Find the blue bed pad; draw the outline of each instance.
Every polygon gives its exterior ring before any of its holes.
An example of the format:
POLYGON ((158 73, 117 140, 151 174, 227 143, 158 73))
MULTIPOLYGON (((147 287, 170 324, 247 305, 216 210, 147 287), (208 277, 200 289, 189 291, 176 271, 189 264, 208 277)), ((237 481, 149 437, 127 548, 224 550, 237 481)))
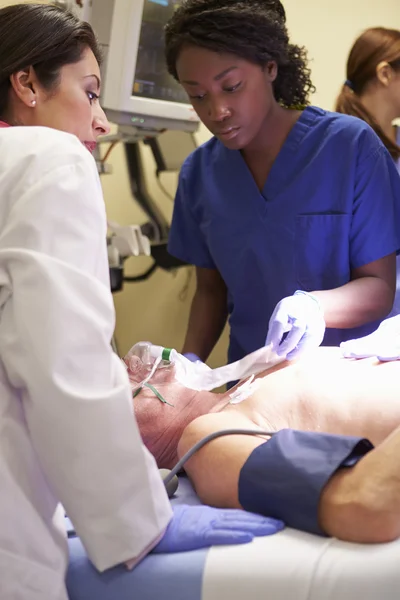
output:
MULTIPOLYGON (((178 600, 201 600, 203 573, 207 550, 201 550, 176 554, 150 555, 143 560, 132 572, 122 566, 111 569, 101 574, 94 568, 90 562, 79 538, 71 537, 69 541, 70 562, 67 577, 67 587, 70 600, 158 600, 162 598, 178 600)), ((172 503, 199 504, 199 501, 186 477, 180 477, 180 484, 176 496, 172 499, 172 503)))

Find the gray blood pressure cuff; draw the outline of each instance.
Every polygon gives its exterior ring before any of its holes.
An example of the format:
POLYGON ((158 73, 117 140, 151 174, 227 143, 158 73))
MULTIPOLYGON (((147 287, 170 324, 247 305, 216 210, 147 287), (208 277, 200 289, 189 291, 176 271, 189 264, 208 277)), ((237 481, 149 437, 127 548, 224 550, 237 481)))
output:
POLYGON ((239 477, 239 500, 242 507, 248 511, 280 519, 291 527, 320 535, 324 535, 318 524, 318 504, 321 493, 326 483, 339 468, 354 466, 363 456, 373 449, 373 445, 365 438, 324 434, 285 429, 276 433, 271 439, 254 450, 242 468, 239 477))

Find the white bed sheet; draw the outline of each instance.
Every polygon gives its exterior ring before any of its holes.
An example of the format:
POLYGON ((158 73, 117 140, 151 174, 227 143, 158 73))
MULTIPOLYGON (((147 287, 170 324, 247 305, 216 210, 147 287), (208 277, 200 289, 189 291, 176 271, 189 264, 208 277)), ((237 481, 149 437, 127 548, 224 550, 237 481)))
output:
MULTIPOLYGON (((148 556, 132 573, 120 567, 100 575, 91 566, 78 539, 70 539, 71 563, 67 580, 70 600, 158 600, 162 597, 181 600, 400 600, 400 540, 390 544, 376 545, 361 545, 345 543, 331 538, 323 538, 287 528, 277 535, 255 539, 250 545, 215 547, 207 551, 190 552, 181 554, 148 556)), ((199 500, 187 479, 183 477, 173 503, 200 504, 199 500)))
POLYGON ((400 596, 400 540, 389 544, 373 545, 363 545, 346 543, 330 538, 323 538, 290 529, 286 529, 280 533, 271 537, 259 538, 249 545, 238 547, 212 548, 208 553, 205 566, 202 593, 202 600, 219 600, 223 599, 236 600, 398 600, 400 596))

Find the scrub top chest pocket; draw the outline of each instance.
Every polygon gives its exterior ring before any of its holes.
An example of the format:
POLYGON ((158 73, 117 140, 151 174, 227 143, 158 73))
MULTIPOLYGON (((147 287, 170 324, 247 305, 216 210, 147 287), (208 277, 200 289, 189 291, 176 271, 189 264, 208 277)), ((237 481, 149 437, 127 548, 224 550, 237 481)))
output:
POLYGON ((352 216, 348 214, 313 214, 297 215, 295 219, 295 256, 294 261, 296 278, 299 288, 309 291, 320 289, 330 289, 346 284, 350 279, 351 252, 350 247, 351 225, 352 216))

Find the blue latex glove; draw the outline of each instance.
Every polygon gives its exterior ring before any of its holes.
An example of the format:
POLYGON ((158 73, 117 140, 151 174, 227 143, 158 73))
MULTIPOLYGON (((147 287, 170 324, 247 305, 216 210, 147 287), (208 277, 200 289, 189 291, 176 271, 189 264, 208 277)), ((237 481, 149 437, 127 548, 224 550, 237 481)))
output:
POLYGON ((340 344, 341 350, 345 358, 357 358, 376 357, 381 361, 400 360, 400 315, 397 315, 382 322, 376 331, 369 335, 361 338, 347 341, 340 344))
POLYGON ((294 295, 282 299, 277 305, 270 319, 268 332, 265 345, 272 345, 272 349, 280 356, 285 356, 288 360, 292 360, 305 350, 318 347, 321 343, 323 339, 326 327, 323 312, 317 299, 309 293, 301 291, 296 291, 294 295), (286 338, 282 343, 283 333, 288 333, 286 338))
POLYGON ((177 505, 173 507, 173 517, 167 528, 164 536, 152 552, 157 553, 170 553, 193 550, 217 545, 238 544, 248 543, 256 536, 262 536, 271 535, 282 530, 284 526, 283 522, 272 518, 265 517, 238 509, 220 509, 204 506, 177 505))
POLYGON ((196 361, 204 362, 194 353, 189 352, 182 355, 192 362, 198 362, 196 361))

